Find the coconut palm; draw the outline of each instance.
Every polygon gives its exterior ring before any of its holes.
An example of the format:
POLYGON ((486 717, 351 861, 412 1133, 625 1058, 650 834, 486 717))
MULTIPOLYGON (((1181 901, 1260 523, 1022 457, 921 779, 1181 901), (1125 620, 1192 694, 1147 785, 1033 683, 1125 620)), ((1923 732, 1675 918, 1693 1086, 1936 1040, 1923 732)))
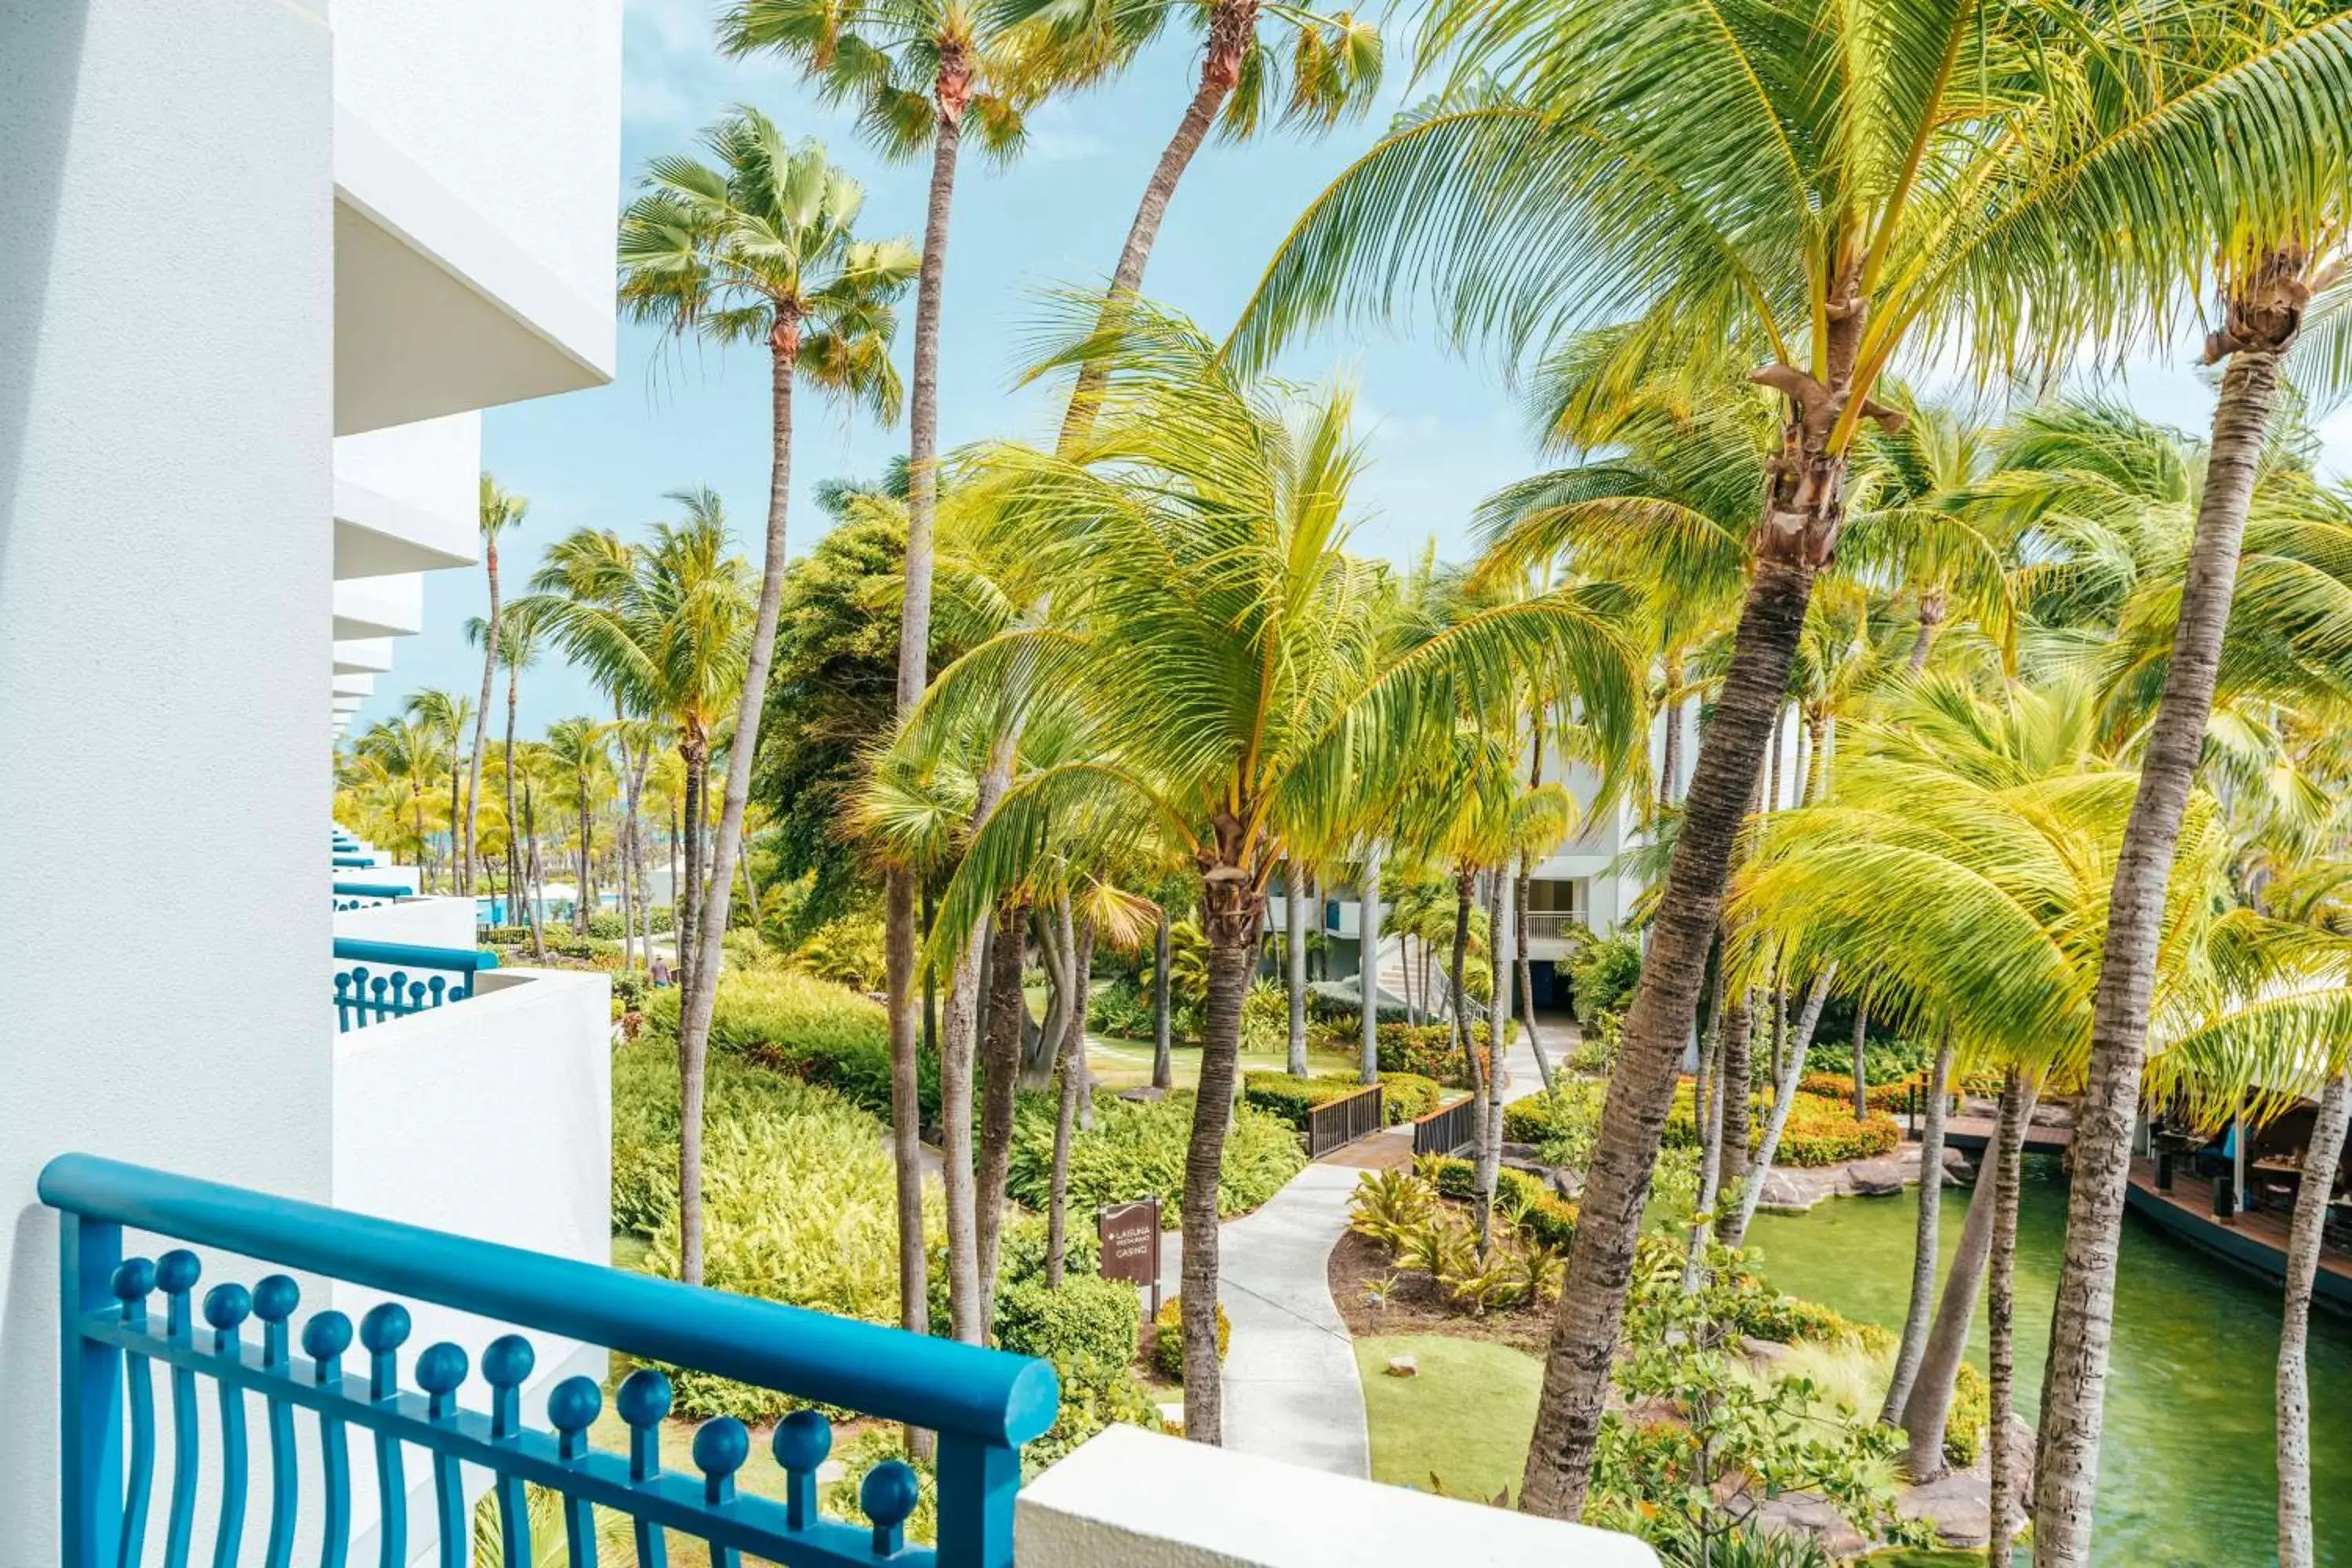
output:
POLYGON ((501 612, 498 546, 499 535, 520 525, 529 510, 528 500, 502 489, 486 469, 480 476, 478 516, 488 596, 488 630, 479 642, 484 650, 484 666, 479 698, 475 709, 472 751, 469 758, 459 892, 471 893, 478 852, 476 837, 480 771, 498 656, 501 612))
MULTIPOLYGON (((638 318, 719 342, 766 342, 772 362, 771 487, 760 591, 740 688, 709 882, 694 923, 701 947, 687 963, 680 1023, 681 1069, 698 1080, 707 1049, 724 933, 783 588, 794 386, 803 377, 834 396, 861 404, 885 424, 896 418, 900 387, 887 353, 897 321, 891 304, 915 272, 915 257, 905 241, 858 241, 852 234, 864 190, 813 142, 795 147, 760 111, 744 106, 711 126, 701 138, 713 163, 672 154, 649 162, 644 193, 625 213, 621 226, 622 300, 638 318)), ((683 1244, 699 1277, 699 1230, 683 1244)), ((908 1220, 919 1236, 919 1187, 908 1220)), ((699 1116, 699 1096, 693 1096, 686 1113, 699 1116)))
MULTIPOLYGON (((698 944, 696 917, 705 910, 703 839, 709 764, 715 735, 741 700, 758 611, 749 565, 730 552, 723 508, 716 493, 705 489, 669 494, 686 511, 681 521, 657 524, 649 542, 632 545, 606 531, 580 530, 552 545, 521 607, 628 712, 661 719, 671 728, 682 773, 679 790, 685 862, 678 890, 678 945, 684 981, 689 987, 704 956, 715 965, 719 928, 698 944)), ((701 1128, 705 1063, 682 1054, 681 1274, 698 1283, 702 1266, 701 1128)), ((723 889, 730 879, 722 873, 709 879, 723 889)))
MULTIPOLYGON (((505 737, 502 756, 509 907, 521 864, 517 843, 519 826, 515 788, 515 757, 520 673, 537 663, 541 634, 531 616, 508 608, 494 622, 481 617, 468 617, 465 629, 469 643, 484 647, 507 672, 505 737)), ((530 929, 536 956, 544 958, 543 940, 536 903, 526 901, 524 921, 530 929)), ((510 908, 509 923, 514 923, 510 908)))
MULTIPOLYGON (((1119 303, 1141 293, 1148 260, 1178 185, 1213 128, 1233 142, 1246 141, 1276 116, 1286 125, 1320 131, 1370 107, 1380 87, 1383 46, 1373 23, 1343 9, 1324 15, 1302 6, 1264 5, 1262 0, 1210 0, 1206 5, 1167 0, 1019 0, 1011 12, 1045 37, 1073 79, 1087 80, 1122 68, 1173 21, 1197 26, 1203 37, 1196 87, 1149 177, 1110 274, 1099 322, 1108 328, 1119 303), (1261 36, 1271 28, 1286 35, 1279 41, 1261 36), (1286 84, 1282 58, 1290 56, 1286 84)), ((1095 410, 1108 366, 1091 359, 1079 372, 1061 429, 1063 445, 1083 438, 1095 410)))
POLYGON ((351 757, 355 786, 371 796, 394 822, 401 821, 399 813, 404 809, 416 858, 422 868, 427 845, 425 808, 427 796, 446 772, 446 747, 436 728, 410 718, 379 720, 352 742, 351 757))
POLYGON ((469 700, 440 689, 426 689, 411 694, 404 702, 404 712, 428 734, 446 770, 448 784, 448 821, 451 837, 451 857, 448 870, 450 892, 462 891, 462 876, 459 867, 462 857, 463 786, 467 765, 464 746, 466 730, 473 725, 478 714, 469 700))
POLYGON ((560 720, 549 726, 545 742, 550 759, 571 782, 579 819, 578 875, 574 910, 575 930, 587 932, 592 901, 593 840, 593 805, 603 788, 611 783, 610 735, 607 727, 586 716, 560 720))
MULTIPOLYGON (((1701 342, 1741 356, 1785 404, 1734 654, 1700 753, 1587 1186, 1523 1494, 1530 1510, 1573 1515, 1582 1504, 1623 1307, 1623 1289, 1678 1055, 1688 1038, 1738 821, 1753 789, 1814 574, 1836 554, 1850 459, 1864 422, 1900 422, 1878 388, 1905 351, 1961 350, 1983 374, 2058 368, 2085 342, 2118 347, 2163 322, 2221 241, 2291 223, 2321 173, 2343 166, 2340 84, 2352 53, 2352 24, 2324 20, 2243 47, 2151 61, 2044 0, 1876 0, 1834 6, 1729 0, 1552 0, 1510 6, 1440 0, 1423 32, 1426 65, 1451 58, 1447 85, 1318 196, 1277 254, 1229 346, 1243 365, 1258 365, 1301 326, 1342 311, 1374 315, 1426 288, 1452 334, 1543 357, 1578 329, 1624 322, 1615 364, 1630 371, 1701 342), (2249 149, 2226 182, 2210 178, 2216 142, 2249 149)), ((2094 20, 2123 35, 2150 8, 2117 5, 2094 20)), ((2205 9, 2160 8, 2164 25, 2195 26, 2205 9)))
MULTIPOLYGON (((1014 783, 971 842, 941 903, 937 946, 953 942, 1007 889, 1035 876, 1057 841, 1083 839, 1110 856, 1172 842, 1196 869, 1210 953, 1202 1074, 1186 1165, 1182 1300, 1188 1436, 1220 1441, 1223 1419, 1213 1318, 1218 1270, 1216 1194, 1238 1048, 1242 1003, 1255 962, 1268 885, 1288 851, 1320 858, 1394 794, 1420 747, 1450 731, 1470 682, 1494 683, 1519 668, 1569 666, 1559 683, 1620 741, 1632 728, 1633 684, 1626 649, 1584 597, 1558 595, 1472 615, 1401 655, 1383 651, 1370 622, 1381 571, 1346 553, 1349 489, 1359 465, 1344 392, 1289 400, 1237 376, 1191 323, 1141 303, 1124 312, 1098 419, 1084 446, 1065 455, 999 447, 985 460, 1009 500, 1001 524, 1055 560, 1067 625, 995 637, 941 672, 918 723, 1001 701, 1009 668, 1028 668, 1027 703, 1065 705, 1083 715, 1097 743, 1091 755, 1034 770, 1014 783)), ((1091 311, 1053 363, 1070 371, 1101 351, 1091 311)))

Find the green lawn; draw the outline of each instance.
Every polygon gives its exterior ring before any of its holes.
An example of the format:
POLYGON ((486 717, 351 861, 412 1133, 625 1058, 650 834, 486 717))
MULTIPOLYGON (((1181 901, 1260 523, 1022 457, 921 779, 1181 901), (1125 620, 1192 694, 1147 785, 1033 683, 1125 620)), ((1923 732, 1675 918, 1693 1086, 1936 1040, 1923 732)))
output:
POLYGON ((1372 1479, 1427 1490, 1437 1485, 1449 1495, 1491 1499, 1507 1488, 1516 1492, 1522 1475, 1541 1382, 1541 1362, 1530 1354, 1489 1342, 1434 1335, 1402 1335, 1359 1339, 1355 1345, 1367 1407, 1372 1479), (1411 1379, 1388 1375, 1386 1366, 1396 1356, 1414 1357, 1419 1373, 1411 1379))
MULTIPOLYGON (((1089 1037, 1088 1058, 1090 1069, 1099 1087, 1112 1091, 1150 1083, 1154 1047, 1150 1041, 1096 1036, 1089 1037)), ((1190 1088, 1197 1084, 1202 1050, 1196 1046, 1178 1043, 1171 1047, 1171 1068, 1175 1088, 1190 1088)), ((1354 1056, 1339 1053, 1309 1052, 1310 1072, 1356 1077, 1360 1063, 1354 1056)), ((1287 1066, 1286 1050, 1241 1053, 1240 1071, 1283 1071, 1287 1066)))

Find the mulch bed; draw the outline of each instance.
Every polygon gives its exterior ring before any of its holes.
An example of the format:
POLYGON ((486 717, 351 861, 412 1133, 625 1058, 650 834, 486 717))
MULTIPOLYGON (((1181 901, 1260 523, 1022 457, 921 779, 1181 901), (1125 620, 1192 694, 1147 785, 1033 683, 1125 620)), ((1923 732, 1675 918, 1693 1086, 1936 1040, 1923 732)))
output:
POLYGON ((1368 1237, 1351 1232, 1343 1236, 1328 1260, 1328 1279, 1334 1303, 1354 1336, 1430 1333, 1501 1343, 1533 1353, 1541 1354, 1549 1336, 1553 1310, 1549 1304, 1493 1310, 1480 1318, 1453 1306, 1440 1286, 1424 1275, 1398 1269, 1382 1246, 1368 1237), (1394 1277, 1386 1305, 1376 1309, 1366 1300, 1365 1286, 1394 1277))

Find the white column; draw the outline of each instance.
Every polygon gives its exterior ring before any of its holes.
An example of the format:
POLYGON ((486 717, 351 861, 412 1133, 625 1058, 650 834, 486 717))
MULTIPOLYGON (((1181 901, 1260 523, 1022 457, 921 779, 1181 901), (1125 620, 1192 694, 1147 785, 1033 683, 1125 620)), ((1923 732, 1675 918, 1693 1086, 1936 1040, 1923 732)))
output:
POLYGON ((6 0, 0 13, 0 199, 10 220, 0 255, 0 987, 9 1008, 0 1066, 0 1518, 10 1563, 58 1561, 56 1238, 34 1181, 50 1156, 76 1148, 322 1200, 330 1186, 331 1017, 317 972, 327 945, 330 776, 316 719, 329 631, 332 307, 330 34, 322 5, 285 0, 6 0), (198 846, 156 876, 161 844, 198 846))

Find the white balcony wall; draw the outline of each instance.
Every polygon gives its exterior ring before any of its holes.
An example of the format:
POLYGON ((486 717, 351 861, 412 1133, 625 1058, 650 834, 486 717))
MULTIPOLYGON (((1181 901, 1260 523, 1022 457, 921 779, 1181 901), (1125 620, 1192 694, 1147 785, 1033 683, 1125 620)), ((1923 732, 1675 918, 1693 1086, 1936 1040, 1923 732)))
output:
POLYGON ((338 0, 334 6, 338 278, 336 429, 345 434, 609 381, 614 362, 612 233, 618 196, 619 0, 338 0))
POLYGON ((335 570, 338 579, 443 569, 471 564, 478 558, 478 479, 480 460, 480 415, 469 412, 337 438, 334 447, 335 570))
MULTIPOLYGON (((333 933, 334 937, 472 951, 476 943, 475 903, 471 898, 425 897, 334 912, 333 933)), ((376 881, 373 871, 352 876, 339 876, 340 880, 376 881)))
MULTIPOLYGON (((336 640, 389 638, 417 635, 423 628, 423 575, 413 573, 395 575, 357 577, 331 582, 332 637, 336 640)), ((315 643, 308 658, 316 658, 315 643)))
POLYGON ((36 1173, 53 1155, 76 1148, 324 1202, 331 1197, 332 1061, 319 1041, 323 1004, 308 987, 256 984, 255 963, 327 943, 315 836, 289 828, 328 816, 328 770, 301 761, 315 745, 319 645, 327 636, 331 370, 331 38, 323 6, 299 0, 111 0, 106 4, 0 5, 0 202, 10 216, 0 273, 0 812, 15 827, 0 836, 0 972, 13 1011, 0 1050, 0 1189, 8 1195, 0 1240, 0 1554, 10 1564, 58 1562, 57 1242, 52 1215, 34 1200, 36 1173), (109 899, 106 942, 51 915, 60 888, 137 888, 152 896, 109 899), (163 803, 171 842, 199 847, 200 873, 158 886, 152 873, 163 803), (63 737, 136 737, 60 789, 63 737), (139 954, 135 984, 116 959, 139 954))
POLYGON ((393 642, 387 637, 364 637, 339 640, 333 644, 332 672, 337 675, 389 673, 393 666, 393 642))
POLYGON ((1307 1468, 1114 1426, 1055 1465, 1021 1492, 1016 1507, 1015 1551, 1022 1568, 1658 1568, 1652 1548, 1630 1536, 1307 1468))

